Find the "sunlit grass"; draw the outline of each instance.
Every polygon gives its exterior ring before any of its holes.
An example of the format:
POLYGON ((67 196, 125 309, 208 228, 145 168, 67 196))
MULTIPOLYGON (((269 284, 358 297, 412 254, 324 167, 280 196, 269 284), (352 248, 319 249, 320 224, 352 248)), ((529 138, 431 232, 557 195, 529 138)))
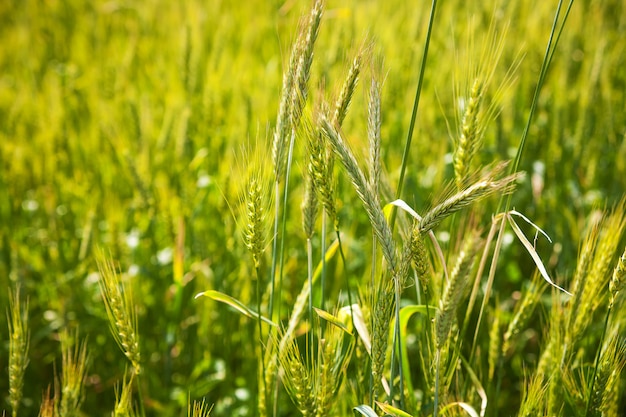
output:
POLYGON ((283 171, 275 194, 272 151, 285 76, 294 44, 299 55, 298 27, 305 27, 312 2, 143 2, 56 0, 3 2, 0 11, 0 301, 8 314, 0 315, 0 394, 5 415, 52 415, 56 413, 172 415, 274 415, 309 411, 350 415, 353 407, 428 415, 447 415, 470 407, 488 416, 520 411, 520 415, 617 413, 624 408, 623 311, 624 191, 626 187, 626 123, 623 36, 626 9, 619 1, 574 3, 545 76, 534 115, 528 116, 558 2, 438 2, 399 207, 413 209, 417 219, 398 209, 396 225, 388 228, 389 205, 396 197, 428 24, 430 3, 326 1, 308 73, 288 99, 288 118, 302 116, 301 126, 287 124, 283 171), (529 128, 518 168, 524 175, 488 177, 511 195, 511 206, 498 213, 498 195, 477 201, 482 169, 514 158, 528 120, 529 128), (308 387, 289 385, 287 365, 312 378, 308 387), (127 319, 117 317, 110 296, 119 291, 133 293, 118 309, 127 319), (532 237, 538 230, 510 214, 513 208, 548 234, 553 241, 532 237), (444 206, 467 190, 462 208, 444 206), (97 272, 98 254, 108 253, 100 265, 120 265, 97 272), (66 396, 56 391, 55 378, 70 387, 66 396), (547 278, 574 296, 541 284, 547 278), (463 241, 478 242, 467 259, 463 241), (295 137, 291 163, 286 160, 292 132, 295 137), (227 306, 235 299, 249 317, 227 306), (447 280, 460 277, 467 280, 456 288, 447 280), (193 298, 201 292, 231 296, 193 298), (302 209, 307 181, 310 201, 302 209), (464 258, 463 271, 453 269, 464 258))

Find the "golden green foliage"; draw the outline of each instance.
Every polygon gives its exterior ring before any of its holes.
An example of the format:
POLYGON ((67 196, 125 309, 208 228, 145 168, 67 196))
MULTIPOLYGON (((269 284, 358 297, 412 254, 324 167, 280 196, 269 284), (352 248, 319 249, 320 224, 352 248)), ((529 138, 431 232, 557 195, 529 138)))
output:
POLYGON ((230 415, 348 415, 387 412, 399 415, 617 415, 625 408, 623 359, 626 154, 624 99, 623 2, 461 1, 431 2, 297 1, 129 1, 0 1, 0 280, 4 344, 0 345, 0 391, 7 415, 230 415), (553 241, 531 238, 537 224, 553 241))

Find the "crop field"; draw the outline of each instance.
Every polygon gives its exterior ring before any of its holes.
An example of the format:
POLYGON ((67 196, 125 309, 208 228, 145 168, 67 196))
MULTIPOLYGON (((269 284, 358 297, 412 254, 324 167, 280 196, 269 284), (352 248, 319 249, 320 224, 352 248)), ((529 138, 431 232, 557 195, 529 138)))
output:
POLYGON ((242 1, 200 0, 5 0, 0 3, 0 308, 0 416, 487 416, 626 416, 626 4, 620 0, 539 1, 261 0, 242 1))

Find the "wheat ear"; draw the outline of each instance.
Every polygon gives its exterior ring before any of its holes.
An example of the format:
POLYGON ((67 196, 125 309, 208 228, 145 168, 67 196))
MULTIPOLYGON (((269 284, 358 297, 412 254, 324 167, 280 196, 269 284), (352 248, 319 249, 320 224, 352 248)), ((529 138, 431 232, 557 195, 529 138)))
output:
POLYGON ((582 285, 578 286, 580 296, 576 296, 576 305, 570 303, 571 312, 566 335, 566 343, 569 349, 582 337, 592 322, 594 314, 605 301, 604 297, 597 296, 606 292, 611 278, 610 270, 611 264, 617 253, 618 246, 626 225, 624 202, 622 202, 613 211, 600 225, 600 230, 592 260, 588 269, 587 276, 582 285))
POLYGON ((502 348, 502 353, 506 354, 512 346, 513 339, 526 327, 529 322, 535 307, 539 301, 541 296, 546 288, 545 281, 537 279, 537 275, 532 281, 528 289, 524 292, 522 297, 516 308, 513 318, 510 322, 504 334, 502 348))
POLYGON ((600 355, 599 363, 592 390, 590 394, 590 409, 591 415, 612 415, 606 412, 612 407, 611 402, 619 403, 619 399, 616 390, 619 389, 619 378, 626 363, 626 341, 620 339, 620 337, 614 332, 600 355))
POLYGON ((481 242, 477 232, 471 232, 466 238, 455 265, 446 284, 444 292, 439 304, 439 308, 435 320, 435 340, 437 349, 441 349, 448 338, 449 333, 455 318, 455 312, 464 294, 469 281, 468 280, 476 254, 481 242))
POLYGON ((9 362, 8 366, 9 378, 9 401, 12 411, 12 417, 17 417, 23 393, 24 374, 28 363, 28 353, 30 342, 30 333, 28 327, 29 322, 28 313, 28 302, 22 303, 20 300, 20 291, 19 286, 14 293, 9 292, 10 303, 8 312, 9 342, 9 362))
POLYGON ((382 248, 383 255, 394 276, 397 274, 397 256, 395 250, 395 246, 390 228, 383 213, 379 200, 372 192, 368 184, 362 171, 359 167, 355 157, 337 130, 328 120, 324 115, 321 115, 319 121, 321 130, 330 143, 334 151, 339 157, 354 186, 357 193, 363 204, 375 234, 382 248))
POLYGON ((436 206, 425 214, 422 218, 419 225, 420 231, 424 233, 429 231, 436 227, 441 221, 453 213, 469 205, 497 192, 504 194, 511 192, 514 188, 516 180, 522 175, 518 173, 510 175, 498 180, 497 177, 504 168, 506 164, 499 164, 484 175, 482 179, 469 186, 462 191, 455 194, 436 206))
POLYGON ((308 22, 305 27, 300 29, 300 33, 292 49, 288 66, 283 77, 282 90, 272 148, 273 159, 276 181, 280 183, 286 165, 287 141, 296 127, 308 92, 306 87, 310 74, 310 67, 312 62, 314 45, 316 40, 322 15, 323 1, 317 0, 310 13, 308 22))
POLYGON ((303 119, 303 129, 306 139, 308 155, 308 164, 307 169, 308 175, 311 179, 318 198, 324 208, 326 213, 337 229, 337 216, 334 198, 334 187, 333 180, 332 163, 327 155, 326 148, 326 142, 320 131, 309 122, 308 118, 303 119))
POLYGON ((204 399, 201 401, 193 401, 193 405, 190 403, 188 406, 188 417, 209 417, 213 406, 209 406, 204 399))
POLYGON ((369 93, 368 110, 368 131, 369 153, 369 183, 374 195, 378 195, 382 169, 381 156, 381 88, 380 83, 377 78, 373 75, 371 82, 369 93))
POLYGON ((128 379, 125 372, 121 388, 118 383, 115 390, 116 402, 112 417, 134 417, 138 415, 133 406, 132 394, 133 390, 133 382, 136 374, 133 372, 128 379))
POLYGON ((372 338, 371 340, 372 374, 374 381, 374 397, 376 398, 380 392, 381 385, 389 338, 389 334, 390 318, 392 317, 395 304, 394 281, 389 279, 383 279, 378 289, 374 295, 374 302, 372 318, 372 338))
POLYGON ((453 163, 455 174, 455 179, 458 190, 461 191, 465 186, 470 171, 471 161, 478 150, 481 144, 483 128, 479 119, 479 115, 483 94, 483 89, 484 85, 478 77, 474 82, 470 94, 467 106, 464 113, 460 135, 453 159, 453 163))
POLYGON ((333 125, 341 126, 347 114, 348 108, 351 102, 357 83, 361 68, 362 60, 362 51, 360 51, 353 60, 339 95, 335 104, 335 109, 332 118, 333 125))
POLYGON ((266 218, 266 212, 267 190, 262 183, 262 177, 259 175, 252 175, 248 182, 245 195, 246 219, 244 234, 244 241, 252 256, 255 268, 259 268, 262 255, 265 246, 266 228, 265 222, 266 218))
POLYGON ((71 338, 68 333, 64 332, 61 336, 62 360, 62 393, 60 405, 60 415, 70 417, 80 415, 80 407, 83 400, 83 387, 87 369, 87 347, 86 342, 78 343, 78 334, 71 338), (71 344, 75 345, 73 350, 71 344))
POLYGON ((296 342, 292 339, 279 354, 279 359, 283 372, 283 382, 287 391, 303 416, 314 416, 316 412, 315 383, 315 375, 311 373, 304 363, 296 342))
POLYGON ((103 255, 98 262, 100 273, 100 284, 101 292, 109 320, 112 333, 121 350, 131 363, 135 374, 141 373, 141 358, 138 337, 136 315, 131 292, 124 285, 111 260, 104 259, 103 255))
POLYGON ((38 417, 54 417, 59 415, 56 406, 57 402, 57 398, 51 396, 51 390, 49 385, 42 397, 42 401, 40 407, 38 417))

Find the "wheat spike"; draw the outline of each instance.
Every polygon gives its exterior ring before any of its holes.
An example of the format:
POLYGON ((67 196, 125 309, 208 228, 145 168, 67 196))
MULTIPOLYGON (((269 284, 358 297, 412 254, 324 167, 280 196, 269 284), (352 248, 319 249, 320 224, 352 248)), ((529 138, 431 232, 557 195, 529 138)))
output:
POLYGON ((471 271, 475 256, 480 246, 480 238, 476 232, 471 232, 466 238, 453 270, 451 272, 442 297, 440 300, 439 307, 435 320, 435 340, 437 349, 441 349, 448 338, 449 333, 455 319, 455 312, 465 292, 468 282, 468 276, 471 271))
POLYGON ((306 119, 303 124, 304 128, 304 133, 307 138, 307 147, 309 159, 308 166, 308 173, 313 183, 316 193, 328 216, 337 230, 338 226, 336 208, 334 198, 334 189, 332 167, 332 161, 327 155, 324 139, 320 131, 310 124, 306 119))
POLYGON ((455 178, 458 190, 461 191, 464 187, 470 171, 471 161, 478 150, 482 140, 482 133, 484 129, 479 118, 480 109, 483 95, 483 91, 484 85, 479 78, 476 78, 473 84, 466 109, 463 118, 460 137, 454 154, 453 163, 455 174, 455 178))
POLYGON ((516 336, 526 327, 531 317, 535 307, 539 301, 542 294, 546 287, 545 285, 545 281, 537 279, 537 273, 534 280, 532 280, 530 285, 524 293, 516 308, 513 318, 510 322, 504 334, 502 348, 502 353, 506 354, 511 347, 511 343, 516 336))
POLYGON ((305 178, 305 192, 301 208, 302 210, 303 226, 304 233, 307 239, 311 239, 313 237, 318 208, 318 201, 316 196, 313 176, 309 174, 305 178))
POLYGON ((333 125, 340 126, 342 125, 347 113, 354 91, 356 87, 361 68, 362 58, 362 50, 357 55, 353 60, 335 105, 335 109, 332 118, 333 125))
POLYGON ((357 193, 363 204, 375 234, 382 248, 382 251, 386 261, 392 271, 394 277, 397 273, 397 256, 395 250, 395 246, 390 228, 386 220, 378 199, 372 192, 368 184, 362 171, 359 167, 354 156, 336 129, 323 114, 319 121, 321 130, 332 146, 334 151, 339 157, 346 170, 354 186, 357 193))
POLYGON ((252 255, 255 268, 259 268, 260 262, 265 245, 266 230, 265 225, 266 214, 267 188, 262 185, 262 175, 252 175, 246 188, 247 191, 245 195, 246 219, 244 234, 244 241, 252 255))
POLYGON ((381 89, 380 84, 376 77, 372 77, 369 96, 368 109, 368 122, 369 156, 369 180, 370 186, 374 195, 378 195, 382 169, 381 156, 381 89))
POLYGON ((390 319, 392 316, 395 303, 394 285, 392 280, 384 279, 380 285, 381 287, 375 295, 375 302, 373 311, 372 346, 371 354, 372 358, 372 374, 374 381, 374 393, 375 397, 380 393, 381 383, 388 344, 390 319))
POLYGON ((488 364, 488 372, 489 380, 493 381, 495 376, 495 372, 497 368, 501 353, 502 342, 503 342, 501 335, 500 322, 501 318, 498 306, 497 304, 492 314, 493 320, 489 334, 488 364))
POLYGON ((69 417, 80 415, 80 407, 83 400, 83 387, 87 369, 87 347, 85 342, 79 344, 77 334, 71 339, 66 331, 61 335, 62 357, 62 393, 60 405, 60 415, 69 417), (73 351, 71 343, 76 343, 73 351))
POLYGON ((28 364, 28 352, 30 344, 30 334, 28 326, 29 322, 28 311, 28 302, 24 303, 20 302, 20 288, 18 287, 14 293, 9 292, 9 309, 7 313, 8 318, 7 320, 9 329, 9 361, 8 365, 9 383, 9 401, 12 411, 12 416, 17 417, 23 394, 24 373, 28 364))
POLYGON ((282 380, 287 391, 303 416, 314 416, 316 412, 315 383, 315 374, 311 373, 304 363, 296 342, 293 339, 285 345, 285 349, 279 353, 279 361, 284 372, 282 380))
POLYGON ((189 402, 188 409, 188 417, 209 417, 212 409, 212 407, 207 404, 203 398, 202 401, 193 401, 193 405, 189 402))
POLYGON ((103 255, 98 262, 100 273, 100 285, 102 297, 104 302, 113 335, 121 350, 131 363, 136 374, 141 373, 141 358, 138 337, 136 317, 132 296, 129 290, 125 288, 118 273, 116 271, 112 261, 105 259, 103 255))
POLYGON ((317 0, 310 13, 308 22, 305 27, 301 29, 298 37, 292 49, 288 67, 284 74, 281 96, 272 149, 273 159, 276 181, 280 181, 284 172, 286 161, 287 142, 297 127, 307 95, 307 83, 310 76, 310 68, 313 57, 313 50, 322 16, 323 1, 317 0))
POLYGON ((608 288, 611 277, 610 271, 612 262, 616 255, 619 243, 626 225, 626 218, 624 208, 624 201, 601 223, 595 251, 583 286, 579 286, 580 297, 576 297, 577 305, 570 304, 571 311, 569 324, 566 335, 566 343, 569 348, 584 336, 585 332, 592 322, 594 314, 605 301, 604 297, 598 295, 605 293, 608 288))
POLYGON ((415 220, 412 230, 410 244, 413 265, 417 274, 418 279, 424 291, 428 292, 430 274, 430 270, 428 254, 424 243, 423 234, 419 229, 419 223, 415 220))
POLYGON ((504 169, 505 164, 499 164, 484 175, 482 179, 469 186, 462 191, 455 194, 436 206, 425 214, 421 219, 419 227, 421 232, 425 233, 433 229, 444 219, 453 213, 496 192, 503 193, 508 193, 513 190, 515 181, 520 177, 519 173, 510 175, 498 180, 496 178, 500 172, 504 169))

